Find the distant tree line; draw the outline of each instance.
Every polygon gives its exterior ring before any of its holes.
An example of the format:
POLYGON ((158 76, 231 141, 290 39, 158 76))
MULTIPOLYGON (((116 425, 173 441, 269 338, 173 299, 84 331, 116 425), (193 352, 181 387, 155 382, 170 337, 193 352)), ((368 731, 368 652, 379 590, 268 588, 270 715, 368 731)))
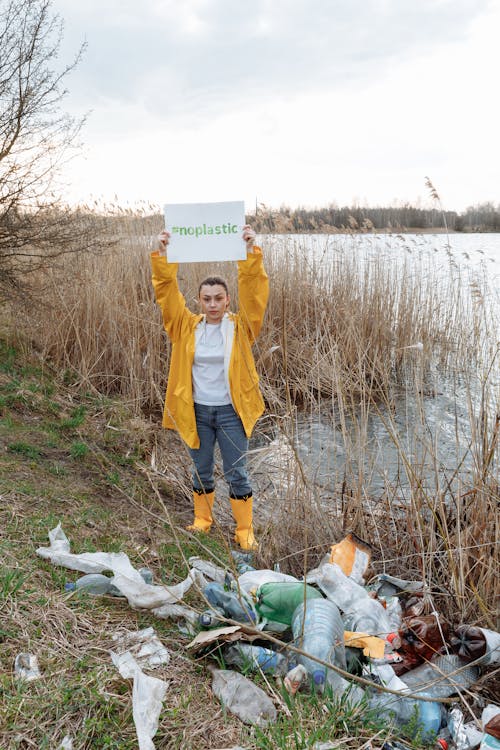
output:
POLYGON ((359 207, 361 206, 342 207, 332 204, 326 207, 309 209, 301 208, 292 209, 286 206, 273 210, 263 204, 257 205, 255 213, 247 217, 258 233, 282 232, 286 233, 337 232, 368 232, 376 230, 392 230, 396 231, 415 230, 438 231, 446 228, 450 231, 463 232, 500 232, 500 205, 488 202, 469 207, 462 214, 454 211, 442 211, 436 208, 421 208, 407 204, 399 206, 359 207))

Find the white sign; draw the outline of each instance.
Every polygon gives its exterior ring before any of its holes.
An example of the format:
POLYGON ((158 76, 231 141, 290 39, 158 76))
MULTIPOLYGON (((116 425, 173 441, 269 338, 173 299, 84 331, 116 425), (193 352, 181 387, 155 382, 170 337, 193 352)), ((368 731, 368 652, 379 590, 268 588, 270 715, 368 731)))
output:
POLYGON ((171 235, 167 251, 168 262, 195 262, 237 260, 246 260, 246 245, 242 238, 242 231, 245 224, 244 201, 194 204, 168 204, 164 206, 166 228, 171 235))

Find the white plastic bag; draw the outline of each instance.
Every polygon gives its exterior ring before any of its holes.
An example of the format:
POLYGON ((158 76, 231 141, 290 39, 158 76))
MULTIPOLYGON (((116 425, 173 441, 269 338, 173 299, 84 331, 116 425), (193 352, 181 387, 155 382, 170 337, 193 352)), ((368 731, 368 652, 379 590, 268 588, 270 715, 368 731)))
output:
POLYGON ((198 570, 191 570, 185 580, 173 586, 147 584, 138 571, 132 565, 126 553, 107 553, 103 552, 72 554, 70 550, 70 543, 59 523, 57 527, 49 532, 50 547, 39 547, 36 551, 40 557, 50 560, 53 564, 88 573, 101 573, 105 571, 111 571, 114 575, 111 582, 127 599, 131 607, 135 609, 152 609, 156 615, 162 617, 170 616, 161 612, 162 608, 166 605, 179 603, 195 582, 201 589, 206 581, 198 570))
POLYGON ((133 693, 132 697, 133 707, 133 717, 138 738, 139 750, 154 750, 154 745, 152 739, 155 735, 158 728, 159 716, 168 686, 163 680, 144 674, 129 651, 120 655, 110 652, 112 660, 123 678, 133 678, 133 693))

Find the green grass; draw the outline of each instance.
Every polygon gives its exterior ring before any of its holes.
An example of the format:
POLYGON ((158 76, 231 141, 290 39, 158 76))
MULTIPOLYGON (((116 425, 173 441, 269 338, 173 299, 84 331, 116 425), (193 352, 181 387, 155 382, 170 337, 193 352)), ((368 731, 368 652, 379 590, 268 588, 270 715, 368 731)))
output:
MULTIPOLYGON (((374 737, 372 748, 379 748, 392 729, 361 706, 354 708, 334 697, 300 694, 291 699, 270 676, 267 680, 281 700, 278 722, 267 729, 250 728, 222 709, 212 694, 208 664, 217 665, 216 651, 195 661, 185 647, 191 638, 180 632, 176 621, 133 610, 124 599, 65 592, 65 584, 82 575, 36 556, 36 548, 48 546, 48 531, 61 522, 73 552, 126 552, 134 566, 151 568, 155 583, 174 584, 187 577, 187 559, 194 554, 229 566, 229 531, 214 529, 210 535, 192 536, 184 532, 186 500, 160 476, 148 475, 148 455, 158 436, 152 433, 150 446, 143 432, 137 436, 132 419, 122 404, 75 391, 67 392, 67 385, 31 366, 0 342, 0 352, 8 352, 1 365, 0 396, 3 400, 0 436, 7 449, 0 454, 0 560, 0 724, 2 728, 2 750, 26 747, 57 748, 66 733, 73 737, 75 748, 135 750, 137 743, 131 708, 132 682, 122 679, 110 661, 109 650, 115 646, 111 635, 118 630, 134 630, 152 626, 171 653, 170 666, 156 675, 170 682, 154 746, 164 749, 243 746, 250 749, 309 748, 316 742, 339 741, 346 750, 355 750, 374 737), (22 684, 11 672, 17 653, 28 652, 37 656, 44 680, 22 684)), ((200 611, 206 607, 193 587, 185 601, 200 611)), ((252 679, 269 691, 262 677, 253 674, 252 679)), ((181 465, 184 455, 171 457, 181 465)), ((414 747, 425 747, 418 736, 414 747)))

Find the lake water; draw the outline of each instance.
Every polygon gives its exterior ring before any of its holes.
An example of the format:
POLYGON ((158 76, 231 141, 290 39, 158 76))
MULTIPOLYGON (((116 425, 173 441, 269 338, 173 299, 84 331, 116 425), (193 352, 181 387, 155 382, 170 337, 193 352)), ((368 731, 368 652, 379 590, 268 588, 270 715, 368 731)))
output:
MULTIPOLYGON (((254 469, 260 483, 274 483, 276 492, 292 473, 293 452, 290 448, 290 434, 296 452, 311 482, 329 492, 346 480, 349 485, 362 485, 363 491, 374 498, 389 493, 404 497, 411 491, 407 465, 417 467, 419 476, 423 476, 428 490, 436 491, 450 482, 454 488, 460 481, 465 484, 473 469, 474 452, 471 448, 471 424, 470 387, 459 376, 446 382, 437 372, 431 395, 416 399, 412 388, 398 390, 395 411, 377 407, 361 421, 357 416, 343 417, 343 429, 338 428, 338 420, 324 414, 315 416, 294 415, 294 425, 289 424, 285 434, 274 431, 270 437, 274 438, 263 453, 265 460, 258 454, 254 469)), ((300 235, 278 236, 264 240, 285 248, 306 248, 326 263, 330 254, 352 252, 366 261, 383 256, 390 263, 402 262, 403 258, 413 257, 416 268, 431 264, 437 279, 456 272, 463 284, 470 285, 472 279, 478 280, 488 299, 488 304, 500 315, 500 234, 432 234, 380 235, 300 235)), ((491 379, 490 408, 498 410, 500 406, 500 377, 498 370, 491 379)), ((498 341, 498 332, 489 330, 490 339, 498 341)), ((256 443, 262 445, 262 434, 256 443)))

